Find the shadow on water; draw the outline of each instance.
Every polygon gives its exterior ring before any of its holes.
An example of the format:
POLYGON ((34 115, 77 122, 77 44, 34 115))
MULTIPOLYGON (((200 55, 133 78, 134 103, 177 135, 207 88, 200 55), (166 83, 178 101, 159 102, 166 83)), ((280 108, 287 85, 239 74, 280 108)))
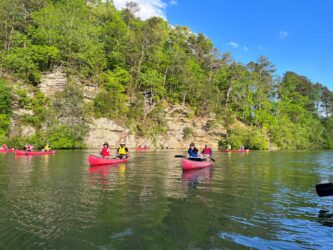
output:
POLYGON ((328 211, 330 210, 325 210, 323 209, 319 211, 318 218, 318 222, 324 226, 331 227, 333 227, 333 212, 328 211))

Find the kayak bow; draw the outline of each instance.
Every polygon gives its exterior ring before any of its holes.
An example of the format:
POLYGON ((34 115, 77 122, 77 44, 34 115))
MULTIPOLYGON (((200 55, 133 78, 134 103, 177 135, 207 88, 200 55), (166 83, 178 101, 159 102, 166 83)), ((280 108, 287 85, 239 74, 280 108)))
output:
POLYGON ((16 150, 13 148, 9 148, 11 149, 0 149, 0 153, 14 152, 16 150))

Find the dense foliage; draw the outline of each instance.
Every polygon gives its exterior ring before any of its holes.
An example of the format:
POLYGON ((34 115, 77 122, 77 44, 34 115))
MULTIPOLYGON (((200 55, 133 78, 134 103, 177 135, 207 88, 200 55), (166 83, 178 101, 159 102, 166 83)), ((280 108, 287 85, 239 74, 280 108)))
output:
MULTIPOLYGON (((221 55, 214 47, 211 41, 201 33, 195 35, 189 28, 180 26, 172 27, 163 19, 156 17, 143 21, 135 17, 138 5, 129 2, 123 11, 116 10, 112 1, 56 0, 2 0, 0 4, 0 64, 2 70, 32 85, 38 84, 42 73, 56 65, 61 65, 68 74, 93 83, 98 87, 99 92, 88 110, 95 116, 123 120, 133 132, 145 136, 153 137, 166 132, 166 126, 161 111, 166 103, 176 103, 186 105, 194 110, 196 116, 204 116, 214 111, 229 130, 227 137, 221 140, 221 145, 230 144, 234 147, 244 146, 259 149, 267 149, 270 144, 286 149, 317 148, 333 148, 333 126, 332 113, 333 95, 331 91, 319 83, 315 84, 305 77, 292 72, 286 72, 282 79, 276 77, 274 65, 264 56, 245 65, 234 61, 230 54, 221 55), (247 128, 231 127, 235 119, 241 121, 247 128), (142 95, 147 93, 151 95, 148 104, 142 95), (147 112, 147 105, 154 107, 152 112, 147 112)), ((40 97, 36 103, 30 103, 36 110, 34 117, 28 117, 26 121, 34 124, 45 140, 49 140, 57 147, 82 147, 87 128, 82 95, 74 90, 79 88, 69 86, 66 91, 53 102, 40 97), (37 110, 42 107, 48 107, 51 111, 49 116, 37 110), (78 99, 70 99, 71 91, 78 99), (71 112, 75 115, 70 119, 71 112), (74 105, 74 100, 79 102, 74 105)), ((8 134, 9 118, 12 110, 8 109, 11 98, 10 84, 2 81, 0 85, 1 92, 0 97, 0 135, 8 134)), ((184 138, 190 138, 193 132, 191 128, 184 128, 184 138)), ((24 97, 18 99, 24 103, 24 97)))

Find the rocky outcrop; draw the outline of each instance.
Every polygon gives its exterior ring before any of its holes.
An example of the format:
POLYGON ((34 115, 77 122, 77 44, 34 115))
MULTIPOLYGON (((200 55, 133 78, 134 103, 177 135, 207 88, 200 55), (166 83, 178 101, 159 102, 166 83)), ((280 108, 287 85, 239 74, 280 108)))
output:
POLYGON ((36 129, 31 126, 22 126, 21 129, 21 136, 26 137, 30 137, 36 134, 36 129))
POLYGON ((44 74, 41 79, 41 83, 39 85, 40 91, 46 95, 47 96, 53 96, 54 94, 63 90, 67 82, 67 77, 65 73, 63 71, 61 67, 57 67, 51 72, 44 74))
POLYGON ((189 143, 195 142, 199 147, 209 143, 211 147, 216 148, 218 147, 218 142, 226 133, 226 129, 220 125, 215 123, 215 114, 210 114, 204 117, 197 117, 193 116, 193 111, 182 106, 178 105, 174 106, 170 105, 166 112, 167 128, 167 135, 162 137, 157 143, 158 147, 171 148, 183 148, 188 147, 189 143), (214 123, 214 126, 210 125, 214 123))
POLYGON ((109 143, 110 147, 115 147, 119 145, 119 144, 122 140, 126 140, 126 138, 129 134, 129 129, 124 126, 119 125, 115 122, 111 120, 104 118, 98 118, 100 119, 95 119, 90 126, 90 132, 88 137, 86 140, 86 142, 89 148, 96 148, 101 147, 101 146, 105 141, 109 143))
POLYGON ((21 109, 17 109, 19 110, 15 110, 14 109, 13 114, 19 116, 23 116, 27 115, 30 116, 34 115, 34 114, 33 110, 21 109))
POLYGON ((128 147, 133 148, 139 145, 146 145, 152 148, 162 148, 175 149, 186 148, 191 141, 196 142, 197 146, 200 147, 207 143, 209 144, 214 148, 218 148, 218 141, 226 134, 226 130, 220 125, 215 123, 215 116, 212 114, 205 117, 193 117, 192 111, 179 105, 170 105, 164 111, 167 124, 167 134, 159 136, 153 140, 151 140, 133 135, 126 126, 117 124, 116 122, 103 118, 95 119, 90 127, 90 132, 86 142, 89 148, 99 148, 106 140, 110 145, 112 147, 117 147, 121 141, 125 141, 128 147), (186 134, 186 130, 191 132, 186 134))

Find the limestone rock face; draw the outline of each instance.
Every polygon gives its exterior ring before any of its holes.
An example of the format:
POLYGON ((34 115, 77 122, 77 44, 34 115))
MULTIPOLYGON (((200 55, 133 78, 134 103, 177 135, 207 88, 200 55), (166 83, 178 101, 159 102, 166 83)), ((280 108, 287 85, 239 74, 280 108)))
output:
POLYGON ((47 96, 52 96, 56 93, 64 90, 65 86, 67 82, 67 77, 65 73, 63 71, 61 67, 57 67, 51 72, 43 75, 41 79, 41 83, 39 85, 40 91, 46 95, 47 96))
POLYGON ((83 93, 84 97, 88 99, 92 99, 95 98, 96 94, 97 94, 97 90, 96 86, 92 85, 85 85, 83 88, 83 93))
POLYGON ((30 116, 34 115, 34 114, 33 110, 21 109, 17 109, 19 110, 14 110, 13 112, 14 114, 19 116, 30 115, 30 116))
POLYGON ((86 141, 89 148, 99 148, 106 140, 111 147, 117 147, 121 141, 125 141, 128 148, 134 148, 139 145, 144 146, 149 146, 150 148, 181 149, 188 147, 191 142, 195 142, 198 148, 202 147, 207 143, 214 148, 218 148, 218 142, 226 133, 226 129, 220 125, 216 124, 214 115, 210 115, 203 117, 193 117, 192 111, 179 105, 170 106, 164 110, 164 114, 167 125, 167 131, 165 135, 158 136, 154 141, 131 134, 129 129, 126 126, 120 125, 111 120, 104 118, 95 119, 91 125, 90 129, 90 133, 86 141), (190 128, 191 132, 188 136, 184 136, 184 128, 190 128))
POLYGON ((129 134, 129 129, 124 126, 119 125, 114 122, 114 121, 104 118, 98 118, 100 119, 95 119, 93 122, 90 126, 90 132, 88 137, 86 140, 86 142, 89 148, 97 148, 101 147, 104 142, 108 142, 111 148, 112 147, 116 147, 118 146, 120 142, 124 140, 126 143, 126 138, 129 134))
POLYGON ((30 137, 34 135, 35 135, 36 131, 35 128, 34 128, 30 126, 22 126, 21 129, 21 136, 26 137, 30 137))

